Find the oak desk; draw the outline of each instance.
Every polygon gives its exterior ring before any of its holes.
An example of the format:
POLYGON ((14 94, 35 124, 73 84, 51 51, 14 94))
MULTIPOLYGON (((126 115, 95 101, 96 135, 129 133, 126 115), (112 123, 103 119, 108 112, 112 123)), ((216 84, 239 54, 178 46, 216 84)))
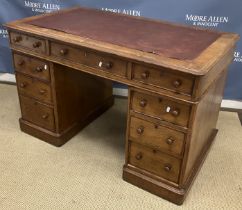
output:
POLYGON ((28 18, 12 22, 7 24, 15 69, 22 116, 20 120, 20 126, 23 131, 56 146, 61 146, 81 129, 113 105, 112 86, 112 80, 128 85, 129 89, 126 141, 126 156, 123 171, 123 179, 129 182, 177 204, 182 204, 189 188, 202 163, 209 148, 217 133, 216 126, 228 65, 232 60, 235 43, 238 39, 238 35, 230 33, 222 33, 142 18, 138 18, 90 9, 76 8, 28 18))

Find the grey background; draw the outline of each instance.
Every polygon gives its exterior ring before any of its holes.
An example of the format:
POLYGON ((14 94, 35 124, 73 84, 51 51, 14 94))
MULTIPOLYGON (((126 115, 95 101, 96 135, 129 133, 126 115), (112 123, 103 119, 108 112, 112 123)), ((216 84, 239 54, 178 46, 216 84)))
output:
MULTIPOLYGON (((14 73, 6 30, 3 26, 4 23, 21 18, 40 14, 44 12, 49 12, 60 9, 71 7, 78 5, 100 9, 115 9, 122 13, 124 9, 132 11, 136 15, 157 19, 166 20, 179 23, 190 24, 190 25, 200 23, 208 25, 204 26, 201 26, 223 31, 230 32, 235 32, 242 35, 242 0, 236 0, 225 1, 217 0, 185 0, 181 1, 177 0, 162 1, 154 0, 125 0, 121 1, 99 0, 32 0, 28 1, 22 0, 0 0, 0 72, 14 73), (187 16, 201 16, 202 21, 188 20, 187 16), (207 21, 203 21, 205 17, 207 15, 207 21)), ((242 100, 242 84, 241 80, 242 76, 242 39, 238 43, 234 56, 234 60, 230 67, 224 95, 225 100, 226 99, 242 100)), ((124 86, 117 84, 115 85, 124 88, 124 86)))

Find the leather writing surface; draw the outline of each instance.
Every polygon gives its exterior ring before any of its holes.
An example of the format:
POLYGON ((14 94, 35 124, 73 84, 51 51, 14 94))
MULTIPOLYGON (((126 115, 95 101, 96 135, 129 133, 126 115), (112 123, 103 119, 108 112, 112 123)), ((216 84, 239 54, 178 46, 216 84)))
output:
POLYGON ((78 8, 78 9, 63 13, 59 12, 50 16, 44 16, 26 23, 37 26, 60 31, 99 41, 105 42, 117 45, 165 56, 171 58, 183 60, 190 60, 194 59, 220 36, 220 33, 213 31, 196 29, 191 27, 176 26, 168 23, 136 18, 130 16, 118 15, 110 12, 106 12, 92 9, 78 8))

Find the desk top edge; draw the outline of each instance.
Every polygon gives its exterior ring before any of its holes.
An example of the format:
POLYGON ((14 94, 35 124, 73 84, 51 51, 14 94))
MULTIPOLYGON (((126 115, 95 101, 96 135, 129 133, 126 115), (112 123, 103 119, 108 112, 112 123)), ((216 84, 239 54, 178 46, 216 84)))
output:
MULTIPOLYGON (((82 47, 87 47, 94 50, 100 51, 143 62, 159 66, 175 69, 179 71, 196 75, 204 75, 210 70, 212 66, 216 64, 217 60, 225 55, 227 51, 231 49, 239 39, 239 35, 235 33, 223 32, 218 32, 222 35, 216 40, 208 47, 196 58, 192 60, 182 60, 170 58, 166 57, 166 56, 149 53, 138 50, 99 41, 93 40, 89 38, 81 37, 76 35, 68 34, 64 32, 43 28, 28 24, 26 22, 45 16, 50 16, 56 13, 44 14, 25 18, 10 22, 4 25, 10 30, 19 31, 23 33, 27 33, 38 36, 51 39, 58 41, 67 42, 66 40, 70 43, 82 47), (67 39, 67 34, 69 38, 67 39), (209 57, 209 62, 207 62, 209 57)), ((186 25, 151 19, 143 17, 133 17, 135 18, 154 21, 181 27, 190 28, 195 28, 194 26, 190 26, 186 25)), ((70 8, 71 9, 62 10, 62 12, 67 12, 78 9, 80 7, 70 8)), ((207 31, 207 29, 199 28, 197 30, 203 30, 207 31)), ((118 15, 125 16, 127 15, 122 14, 118 15)))

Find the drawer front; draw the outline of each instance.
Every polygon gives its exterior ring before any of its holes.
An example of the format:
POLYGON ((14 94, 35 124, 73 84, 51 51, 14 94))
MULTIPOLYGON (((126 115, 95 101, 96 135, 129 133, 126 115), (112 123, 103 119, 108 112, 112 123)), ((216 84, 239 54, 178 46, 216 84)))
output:
POLYGON ((130 145, 130 156, 129 158, 130 164, 139 168, 147 171, 173 182, 177 183, 178 181, 181 161, 180 160, 160 152, 161 151, 154 150, 136 143, 131 142, 130 145))
POLYGON ((155 117, 161 120, 164 120, 171 123, 186 127, 188 126, 189 117, 190 113, 190 106, 188 105, 177 103, 173 101, 162 98, 162 97, 145 94, 139 92, 133 91, 132 92, 132 100, 131 109, 137 112, 153 117, 155 117))
POLYGON ((91 67, 98 69, 100 71, 102 71, 123 77, 126 77, 127 62, 126 62, 122 60, 107 56, 102 54, 96 53, 94 51, 90 51, 80 48, 76 48, 68 46, 63 44, 55 43, 51 43, 51 55, 72 61, 91 67))
POLYGON ((28 35, 18 33, 14 32, 10 32, 10 41, 12 45, 14 45, 30 49, 31 50, 38 53, 44 54, 46 53, 46 49, 45 40, 40 38, 35 37, 28 35))
POLYGON ((177 92, 182 93, 189 95, 192 95, 194 80, 194 79, 191 75, 175 74, 173 73, 167 69, 158 69, 152 68, 137 64, 133 64, 133 68, 132 79, 141 82, 145 84, 147 84, 170 90, 177 92))
POLYGON ((52 101, 51 89, 49 85, 45 83, 39 81, 33 78, 26 76, 23 75, 19 73, 16 74, 16 75, 18 90, 20 94, 22 94, 33 97, 34 98, 43 101, 41 102, 51 103, 52 101))
POLYGON ((18 54, 14 54, 13 56, 14 62, 15 70, 29 75, 43 80, 50 81, 50 76, 49 67, 48 63, 35 58, 30 57, 23 55, 18 54))
POLYGON ((21 106, 22 116, 23 119, 41 127, 49 130, 54 131, 55 129, 54 117, 54 113, 53 108, 51 108, 33 99, 23 96, 20 95, 20 102, 21 106))
POLYGON ((184 134, 178 131, 167 128, 163 126, 158 125, 135 117, 131 117, 130 123, 130 127, 129 138, 130 139, 138 143, 140 143, 146 145, 151 146, 156 149, 163 150, 172 154, 181 155, 183 150, 184 140, 184 134))

